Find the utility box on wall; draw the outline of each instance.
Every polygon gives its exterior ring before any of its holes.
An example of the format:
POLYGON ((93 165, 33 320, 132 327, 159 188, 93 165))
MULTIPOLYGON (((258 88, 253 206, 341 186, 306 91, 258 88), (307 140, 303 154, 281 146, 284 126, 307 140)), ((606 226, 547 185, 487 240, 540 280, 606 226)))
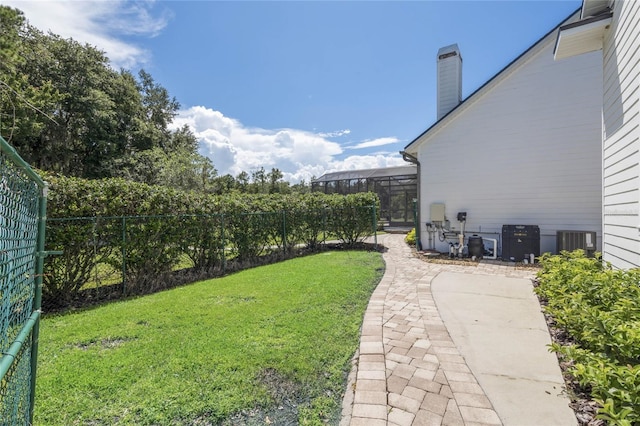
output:
POLYGON ((509 261, 521 262, 525 259, 529 259, 531 253, 538 257, 540 254, 540 231, 538 225, 503 225, 502 230, 502 260, 509 261))
POLYGON ((430 207, 430 220, 433 222, 444 222, 445 220, 445 204, 439 203, 433 203, 430 207))

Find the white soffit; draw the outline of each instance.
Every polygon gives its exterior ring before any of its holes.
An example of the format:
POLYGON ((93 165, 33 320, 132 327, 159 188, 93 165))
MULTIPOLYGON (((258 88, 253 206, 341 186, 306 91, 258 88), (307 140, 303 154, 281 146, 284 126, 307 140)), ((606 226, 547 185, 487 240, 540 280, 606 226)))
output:
POLYGON ((588 17, 597 15, 607 10, 611 2, 610 0, 583 0, 583 3, 581 11, 581 19, 584 19, 588 17))
POLYGON ((604 13, 604 14, 589 18, 570 24, 560 27, 554 51, 554 59, 557 60, 585 53, 602 49, 605 29, 611 24, 612 17, 612 13, 604 13))

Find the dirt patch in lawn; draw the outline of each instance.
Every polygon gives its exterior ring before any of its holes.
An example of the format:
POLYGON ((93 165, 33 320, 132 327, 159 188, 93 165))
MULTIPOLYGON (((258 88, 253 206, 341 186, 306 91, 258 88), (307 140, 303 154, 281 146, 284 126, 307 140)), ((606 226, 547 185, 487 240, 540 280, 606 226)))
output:
POLYGON ((102 349, 111 349, 119 347, 126 343, 138 339, 135 337, 110 337, 99 340, 77 343, 72 346, 83 350, 87 350, 92 347, 99 347, 102 349))
POLYGON ((229 417, 222 425, 241 425, 245 426, 266 425, 272 424, 277 425, 299 425, 299 406, 308 399, 303 393, 300 385, 290 380, 273 368, 266 368, 259 373, 258 380, 264 386, 274 402, 274 405, 268 408, 263 407, 259 407, 249 410, 244 410, 229 417))

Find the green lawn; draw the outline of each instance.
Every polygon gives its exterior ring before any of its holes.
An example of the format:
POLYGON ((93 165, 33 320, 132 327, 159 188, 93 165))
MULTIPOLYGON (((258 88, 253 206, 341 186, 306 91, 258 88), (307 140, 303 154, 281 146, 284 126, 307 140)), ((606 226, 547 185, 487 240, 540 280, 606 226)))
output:
POLYGON ((201 282, 156 294, 75 313, 44 318, 41 325, 35 420, 36 425, 91 425, 132 424, 151 425, 264 424, 287 414, 297 416, 299 424, 337 423, 350 360, 358 344, 361 321, 371 293, 381 278, 383 263, 379 253, 346 251, 324 253, 248 270, 221 278, 201 282))

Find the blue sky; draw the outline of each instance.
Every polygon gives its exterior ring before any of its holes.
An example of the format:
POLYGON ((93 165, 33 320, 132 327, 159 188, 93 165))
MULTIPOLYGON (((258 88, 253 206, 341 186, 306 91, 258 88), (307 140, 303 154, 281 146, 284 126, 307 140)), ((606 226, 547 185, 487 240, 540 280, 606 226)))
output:
POLYGON ((436 120, 436 52, 442 46, 458 43, 463 60, 463 97, 467 96, 582 5, 580 1, 349 1, 287 1, 231 2, 209 1, 0 1, 23 10, 31 25, 96 46, 106 52, 115 68, 146 69, 182 106, 176 125, 188 124, 200 140, 201 152, 210 157, 220 174, 276 167, 283 171, 286 179, 295 182, 330 171, 404 165, 398 152, 436 120))

